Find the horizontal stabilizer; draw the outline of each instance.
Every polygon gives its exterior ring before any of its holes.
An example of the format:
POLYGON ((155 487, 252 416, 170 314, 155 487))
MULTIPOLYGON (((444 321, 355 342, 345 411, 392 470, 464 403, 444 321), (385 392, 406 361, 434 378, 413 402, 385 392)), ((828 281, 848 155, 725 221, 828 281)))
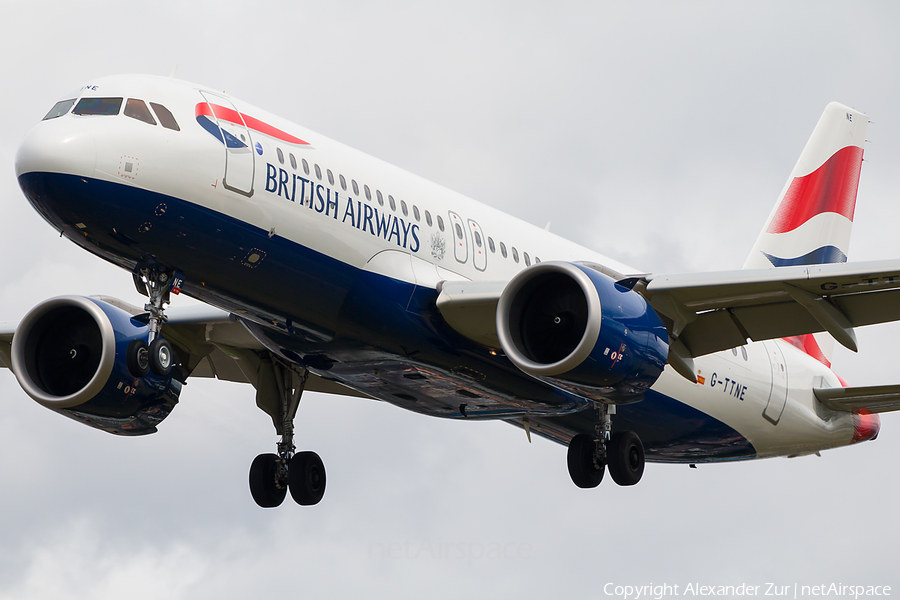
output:
POLYGON ((881 386, 834 388, 822 388, 812 389, 815 395, 826 407, 836 411, 845 412, 854 412, 864 409, 874 413, 887 412, 900 410, 900 385, 887 385, 881 386))

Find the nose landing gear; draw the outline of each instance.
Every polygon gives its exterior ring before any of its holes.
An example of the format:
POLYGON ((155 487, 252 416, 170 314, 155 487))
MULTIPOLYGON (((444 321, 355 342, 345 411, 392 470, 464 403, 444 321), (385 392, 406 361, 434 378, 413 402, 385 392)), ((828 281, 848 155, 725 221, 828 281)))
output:
POLYGON ((129 345, 126 355, 126 363, 131 374, 135 377, 144 377, 152 371, 155 375, 164 377, 170 374, 175 363, 174 351, 169 342, 160 336, 161 327, 167 320, 163 306, 169 303, 173 272, 157 264, 146 266, 139 266, 133 273, 134 284, 138 292, 149 297, 149 302, 143 307, 149 314, 148 324, 149 330, 148 341, 136 340, 129 345))

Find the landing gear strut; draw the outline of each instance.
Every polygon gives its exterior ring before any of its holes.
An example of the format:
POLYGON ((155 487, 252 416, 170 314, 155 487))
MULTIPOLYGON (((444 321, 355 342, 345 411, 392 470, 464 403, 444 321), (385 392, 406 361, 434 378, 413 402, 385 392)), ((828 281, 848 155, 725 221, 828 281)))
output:
POLYGON ((274 359, 261 363, 259 381, 257 385, 257 404, 272 417, 281 438, 277 446, 277 454, 260 454, 252 463, 249 476, 251 494, 258 505, 264 508, 272 508, 281 505, 289 490, 295 502, 301 505, 313 505, 318 503, 324 495, 326 480, 325 468, 321 459, 316 453, 311 451, 295 452, 294 438, 294 420, 308 375, 307 370, 274 359))
POLYGON ((639 482, 643 473, 645 460, 643 446, 637 434, 631 431, 621 431, 611 435, 611 416, 614 412, 614 406, 596 402, 595 407, 599 414, 594 435, 583 433, 575 435, 569 443, 567 458, 569 474, 576 486, 583 488, 592 488, 599 485, 608 466, 611 478, 620 486, 630 486, 639 482))
POLYGON ((167 319, 164 310, 164 305, 169 303, 171 281, 174 273, 157 264, 146 266, 139 266, 133 273, 134 284, 138 292, 149 297, 149 302, 143 307, 149 314, 149 334, 147 342, 136 340, 130 344, 127 350, 126 360, 130 373, 136 377, 144 377, 151 371, 156 375, 164 377, 170 374, 175 362, 173 350, 169 342, 160 336, 160 329, 167 319))

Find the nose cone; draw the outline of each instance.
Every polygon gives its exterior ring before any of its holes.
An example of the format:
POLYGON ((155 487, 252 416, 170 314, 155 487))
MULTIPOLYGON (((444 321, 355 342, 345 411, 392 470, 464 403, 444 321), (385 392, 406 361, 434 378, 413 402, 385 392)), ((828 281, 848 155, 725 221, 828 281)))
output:
POLYGON ((853 414, 854 434, 851 443, 856 443, 875 439, 880 431, 880 418, 878 414, 870 413, 863 413, 859 414, 853 414))
POLYGON ((21 183, 23 175, 30 173, 61 173, 89 177, 93 177, 96 161, 96 151, 94 138, 89 131, 73 127, 72 118, 61 118, 41 122, 28 133, 19 146, 16 158, 16 175, 21 183))

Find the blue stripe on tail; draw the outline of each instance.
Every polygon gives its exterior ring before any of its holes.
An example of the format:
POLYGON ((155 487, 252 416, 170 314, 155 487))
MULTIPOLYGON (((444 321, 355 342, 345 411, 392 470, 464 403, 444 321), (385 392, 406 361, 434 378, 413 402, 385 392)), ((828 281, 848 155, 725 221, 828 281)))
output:
POLYGON ((762 252, 775 267, 837 263, 843 263, 847 261, 847 257, 841 250, 834 246, 828 245, 817 249, 804 255, 794 258, 781 258, 762 252))

